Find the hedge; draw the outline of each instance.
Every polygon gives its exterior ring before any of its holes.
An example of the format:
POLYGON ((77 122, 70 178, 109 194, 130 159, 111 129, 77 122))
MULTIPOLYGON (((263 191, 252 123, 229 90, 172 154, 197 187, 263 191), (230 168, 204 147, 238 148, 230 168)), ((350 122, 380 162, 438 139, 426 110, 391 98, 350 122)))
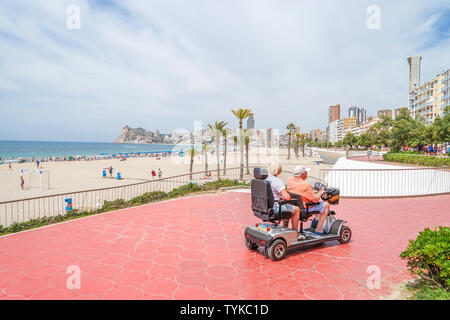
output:
POLYGON ((428 228, 421 232, 415 240, 410 240, 407 249, 400 254, 401 258, 407 261, 407 266, 411 274, 420 276, 430 287, 439 288, 449 290, 450 286, 450 228, 441 226, 433 231, 428 228))
POLYGON ((83 211, 73 210, 63 215, 57 215, 49 217, 44 217, 23 222, 17 222, 7 227, 0 225, 0 235, 22 231, 40 227, 52 224, 75 219, 87 216, 126 208, 159 201, 180 197, 191 193, 217 190, 221 188, 244 185, 248 185, 249 184, 235 180, 226 179, 212 182, 208 182, 201 185, 194 183, 189 183, 174 189, 169 192, 156 191, 146 193, 142 195, 126 201, 122 199, 111 201, 105 201, 102 207, 98 209, 90 211, 83 211))
POLYGON ((387 153, 382 156, 385 161, 403 163, 434 167, 446 167, 450 166, 450 158, 446 157, 425 156, 419 155, 402 154, 392 153, 387 153))

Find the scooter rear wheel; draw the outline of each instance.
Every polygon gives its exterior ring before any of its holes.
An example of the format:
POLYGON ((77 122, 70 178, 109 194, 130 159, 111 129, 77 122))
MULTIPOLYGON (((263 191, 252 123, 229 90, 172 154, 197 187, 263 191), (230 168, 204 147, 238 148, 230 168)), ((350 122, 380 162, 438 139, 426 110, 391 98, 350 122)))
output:
POLYGON ((268 256, 272 261, 278 261, 284 258, 285 255, 287 250, 287 246, 284 240, 280 239, 276 239, 267 250, 268 256))
POLYGON ((250 250, 256 250, 258 247, 255 243, 247 239, 245 239, 245 243, 246 247, 250 250))

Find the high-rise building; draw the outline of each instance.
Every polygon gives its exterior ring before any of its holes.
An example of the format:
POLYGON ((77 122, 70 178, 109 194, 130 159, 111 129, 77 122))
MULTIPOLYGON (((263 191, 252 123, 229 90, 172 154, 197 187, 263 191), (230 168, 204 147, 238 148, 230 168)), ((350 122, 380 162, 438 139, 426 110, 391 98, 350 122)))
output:
POLYGON ((355 106, 349 106, 348 109, 348 117, 356 117, 357 119, 358 115, 358 112, 359 108, 355 106))
POLYGON ((347 117, 349 118, 344 118, 344 130, 349 128, 354 127, 358 125, 358 119, 355 117, 347 117))
POLYGON ((269 150, 272 146, 273 133, 273 129, 271 128, 267 129, 266 130, 267 148, 269 148, 269 150))
POLYGON ((411 117, 415 118, 418 117, 422 118, 426 124, 432 124, 436 118, 436 117, 441 116, 446 106, 449 102, 449 79, 450 69, 437 75, 431 80, 425 82, 409 93, 409 110, 411 117))
POLYGON ((406 107, 399 107, 401 108, 396 108, 395 111, 395 118, 397 118, 400 114, 402 110, 404 110, 408 111, 408 108, 406 107))
POLYGON ((314 130, 310 130, 308 134, 309 138, 310 138, 315 141, 319 139, 319 138, 323 132, 319 129, 312 129, 314 130))
POLYGON ((344 137, 344 119, 339 119, 330 123, 328 129, 328 141, 333 144, 337 142, 337 141, 341 141, 344 137))
POLYGON ((443 112, 444 111, 446 106, 450 105, 450 69, 448 69, 448 70, 442 73, 443 77, 441 80, 442 87, 441 92, 442 93, 441 100, 441 112, 443 112))
POLYGON ((386 116, 392 119, 392 110, 390 109, 382 109, 384 110, 379 110, 377 113, 377 117, 380 118, 383 116, 386 116))
POLYGON ((409 92, 411 92, 420 86, 420 82, 421 62, 422 58, 419 54, 414 57, 410 57, 407 59, 409 66, 409 92))
POLYGON ((360 108, 356 106, 350 106, 348 109, 348 117, 351 118, 355 118, 355 116, 358 120, 358 124, 360 124, 366 121, 366 109, 362 107, 360 108))
POLYGON ((329 107, 329 123, 340 119, 340 104, 337 104, 337 105, 329 107))
POLYGON ((253 116, 254 115, 252 115, 248 117, 247 120, 247 129, 254 129, 255 127, 255 122, 253 116))

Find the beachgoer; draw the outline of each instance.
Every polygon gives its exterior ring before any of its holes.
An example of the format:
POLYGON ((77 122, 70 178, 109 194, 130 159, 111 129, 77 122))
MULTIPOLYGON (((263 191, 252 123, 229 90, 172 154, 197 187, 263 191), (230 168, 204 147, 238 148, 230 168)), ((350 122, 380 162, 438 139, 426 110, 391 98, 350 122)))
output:
POLYGON ((9 165, 9 170, 12 170, 12 167, 10 162, 9 165))
POLYGON ((423 150, 423 146, 422 142, 420 142, 417 147, 418 147, 418 153, 421 154, 423 150))
POLYGON ((22 191, 24 188, 24 180, 23 176, 20 176, 20 184, 22 191))
POLYGON ((158 176, 160 180, 162 176, 162 171, 159 167, 158 172, 158 176))
POLYGON ((151 172, 153 180, 154 179, 156 178, 156 174, 155 170, 152 170, 151 172))
POLYGON ((322 227, 329 212, 330 208, 328 202, 322 200, 321 197, 325 190, 320 190, 318 194, 314 194, 312 186, 306 181, 308 169, 302 166, 296 166, 294 170, 294 176, 288 178, 287 191, 291 193, 300 195, 302 199, 303 205, 306 209, 306 202, 313 202, 318 204, 309 207, 309 212, 320 212, 319 221, 315 230, 315 234, 322 235, 324 231, 322 227))
POLYGON ((433 145, 429 145, 428 149, 428 153, 431 155, 433 155, 434 154, 433 149, 433 145))
POLYGON ((110 177, 112 177, 113 167, 111 166, 110 165, 109 170, 110 177))
POLYGON ((40 160, 36 160, 36 164, 38 169, 39 169, 40 162, 38 161, 40 160))

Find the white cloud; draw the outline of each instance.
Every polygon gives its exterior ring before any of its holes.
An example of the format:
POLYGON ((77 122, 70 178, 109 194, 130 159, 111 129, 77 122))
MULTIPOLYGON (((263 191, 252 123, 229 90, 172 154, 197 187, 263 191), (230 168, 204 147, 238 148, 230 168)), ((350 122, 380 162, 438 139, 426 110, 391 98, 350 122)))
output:
MULTIPOLYGON (((288 122, 294 122, 304 130, 326 127, 328 106, 333 104, 366 106, 373 115, 380 108, 404 106, 407 101, 408 69, 406 58, 419 53, 423 55, 423 80, 427 79, 449 67, 450 41, 433 33, 439 19, 448 19, 441 12, 450 7, 446 1, 377 1, 381 10, 381 30, 368 30, 366 26, 368 1, 353 0, 349 1, 236 1, 123 1, 104 7, 97 1, 78 1, 52 2, 37 0, 33 1, 16 1, 0 5, 0 113, 0 136, 4 139, 87 140, 112 141, 120 132, 120 128, 126 124, 168 132, 175 128, 192 128, 194 120, 212 121, 223 120, 236 124, 230 108, 247 107, 254 109, 257 127, 284 128, 288 122), (81 6, 81 30, 67 30, 65 8, 72 3, 81 6)), ((348 112, 344 106, 342 117, 348 112)))

